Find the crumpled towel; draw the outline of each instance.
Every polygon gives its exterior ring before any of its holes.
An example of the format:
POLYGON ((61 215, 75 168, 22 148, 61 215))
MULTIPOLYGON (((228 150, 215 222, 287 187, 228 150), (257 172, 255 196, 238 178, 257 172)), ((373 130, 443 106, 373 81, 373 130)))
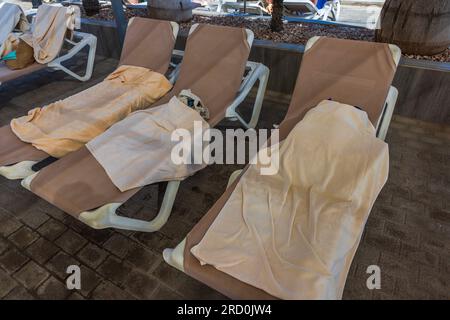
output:
POLYGON ((29 111, 28 115, 11 120, 11 130, 23 141, 31 144, 38 149, 42 150, 54 157, 61 157, 80 148, 86 143, 103 132, 115 123, 121 120, 134 111, 146 108, 164 96, 172 87, 171 83, 163 75, 148 69, 141 67, 122 65, 103 81, 96 85, 74 95, 41 108, 36 108, 29 111))
POLYGON ((276 297, 284 299, 341 299, 346 277, 372 206, 387 179, 389 165, 387 144, 375 137, 375 131, 366 113, 351 106, 325 100, 316 107, 310 110, 281 144, 279 170, 276 175, 260 175, 260 165, 251 165, 243 175, 229 199, 199 244, 191 249, 192 254, 203 264, 208 264, 246 283, 263 290, 276 297))
POLYGON ((49 63, 57 57, 62 47, 68 30, 71 34, 73 32, 80 18, 80 9, 76 6, 71 6, 65 7, 59 4, 43 4, 38 9, 34 23, 32 28, 32 32, 28 32, 22 35, 21 39, 34 48, 34 56, 36 61, 41 64, 49 63))
POLYGON ((88 149, 104 169, 116 187, 123 192, 137 187, 141 187, 157 182, 177 180, 182 180, 205 167, 206 163, 196 164, 176 164, 172 161, 171 154, 174 147, 177 143, 171 141, 172 132, 177 129, 187 129, 193 138, 194 121, 198 122, 205 131, 209 126, 203 119, 198 112, 184 105, 177 97, 173 97, 168 103, 157 107, 135 112, 122 121, 116 124, 104 133, 86 145, 88 149))

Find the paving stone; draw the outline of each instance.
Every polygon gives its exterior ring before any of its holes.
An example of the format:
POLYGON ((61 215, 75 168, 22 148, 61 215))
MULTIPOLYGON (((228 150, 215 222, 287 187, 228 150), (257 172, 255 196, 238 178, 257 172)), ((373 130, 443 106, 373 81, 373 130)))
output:
POLYGON ((65 280, 68 276, 67 272, 67 268, 72 265, 76 265, 79 266, 80 262, 71 256, 70 256, 63 252, 59 252, 45 264, 46 268, 52 272, 57 275, 57 277, 61 280, 65 280))
POLYGON ((147 272, 153 270, 160 261, 160 256, 138 245, 136 245, 128 251, 127 256, 126 254, 125 260, 129 262, 142 271, 147 272))
POLYGON ((40 285, 36 292, 37 296, 41 299, 48 300, 60 300, 64 299, 70 295, 71 291, 67 289, 66 284, 52 276, 51 276, 41 285, 40 285))
POLYGON ((104 244, 104 248, 105 248, 117 256, 123 259, 132 248, 136 247, 136 242, 125 236, 119 233, 116 233, 110 237, 104 244))
POLYGON ((41 264, 43 264, 56 254, 56 253, 60 251, 60 249, 49 241, 43 238, 40 238, 32 244, 26 249, 26 251, 33 259, 34 260, 41 264))
POLYGON ((119 285, 121 285, 125 283, 129 273, 132 271, 132 267, 125 261, 123 262, 113 256, 109 256, 98 268, 97 270, 102 276, 111 281, 119 285))
POLYGON ((102 263, 107 256, 108 254, 106 251, 95 245, 91 243, 87 245, 78 253, 77 257, 88 266, 94 269, 102 263))
POLYGON ((134 299, 134 297, 129 294, 115 285, 109 282, 105 281, 100 284, 92 293, 92 297, 90 298, 97 300, 125 300, 134 299))
POLYGON ((87 240, 85 239, 80 235, 69 229, 60 236, 55 242, 55 243, 65 251, 70 254, 74 254, 80 250, 87 242, 87 240))
POLYGON ((152 297, 152 299, 157 300, 181 300, 182 298, 181 296, 172 290, 166 287, 167 286, 159 285, 153 294, 152 297))
POLYGON ((31 294, 23 287, 19 285, 20 286, 15 287, 10 293, 3 298, 5 300, 33 300, 35 299, 32 294, 31 294))
POLYGON ((430 212, 430 217, 438 222, 450 225, 450 211, 438 210, 440 211, 434 211, 430 212))
POLYGON ((39 227, 49 219, 48 215, 38 210, 29 210, 25 213, 20 215, 20 220, 22 221, 28 226, 33 229, 35 229, 39 227))
POLYGON ((82 265, 80 269, 81 269, 81 290, 76 292, 81 294, 85 297, 89 296, 93 290, 97 287, 102 280, 102 279, 98 273, 87 267, 82 265))
POLYGON ((41 234, 44 237, 51 241, 53 241, 59 237, 67 228, 66 226, 57 220, 53 219, 50 219, 38 228, 37 232, 41 234))
POLYGON ((85 298, 81 295, 75 292, 71 294, 70 294, 67 299, 68 300, 85 300, 85 298))
POLYGON ((7 251, 2 255, 0 257, 0 266, 4 269, 9 273, 13 273, 20 268, 30 259, 24 255, 17 250, 17 249, 14 248, 7 251))
POLYGON ((39 238, 39 234, 38 234, 29 228, 27 227, 23 227, 11 235, 9 236, 9 240, 15 244, 15 245, 21 249, 24 249, 39 238))
POLYGON ((10 277, 7 273, 0 269, 0 299, 7 295, 15 286, 16 288, 17 283, 15 280, 10 277))
POLYGON ((393 238, 398 239, 403 242, 405 242, 411 245, 417 245, 417 244, 419 240, 419 234, 415 232, 415 229, 404 224, 394 223, 395 222, 386 221, 385 223, 384 234, 388 236, 393 238))
POLYGON ((132 294, 137 297, 141 299, 151 299, 154 292, 159 284, 157 280, 150 275, 139 272, 140 271, 133 270, 128 274, 126 282, 127 282, 127 290, 132 294))
POLYGON ((9 243, 9 242, 2 238, 0 238, 0 255, 4 252, 12 246, 9 243))
POLYGON ((403 243, 402 245, 401 252, 401 256, 405 257, 406 258, 410 261, 415 261, 418 263, 429 266, 430 267, 437 267, 438 265, 439 259, 438 255, 437 255, 433 253, 408 244, 403 243))
POLYGON ((0 220, 0 235, 7 237, 19 229, 22 225, 21 223, 14 218, 10 217, 6 218, 8 219, 0 220))
POLYGON ((14 277, 28 289, 33 289, 37 287, 41 283, 49 276, 49 273, 44 269, 32 261, 30 261, 18 271, 14 275, 14 277))

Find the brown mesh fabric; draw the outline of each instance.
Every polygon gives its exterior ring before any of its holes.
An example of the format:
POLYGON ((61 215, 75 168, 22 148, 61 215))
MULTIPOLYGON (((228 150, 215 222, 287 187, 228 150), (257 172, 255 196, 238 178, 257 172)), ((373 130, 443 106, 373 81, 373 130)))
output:
POLYGON ((81 149, 66 156, 65 157, 42 169, 31 183, 31 190, 42 198, 53 204, 62 210, 76 217, 82 212, 88 209, 93 209, 110 202, 124 202, 138 191, 137 189, 122 193, 112 183, 104 170, 91 154, 86 147, 82 147, 81 149), (115 201, 110 201, 111 194, 115 195, 115 201))
POLYGON ((14 164, 23 161, 39 161, 44 159, 48 157, 47 153, 44 152, 37 149, 30 144, 22 142, 12 131, 9 125, 0 128, 0 166, 5 166, 14 164))
POLYGON ((169 21, 156 20, 145 18, 136 17, 131 20, 127 30, 119 65, 126 65, 139 66, 147 68, 162 74, 167 72, 176 40, 173 35, 172 27, 169 21))
POLYGON ((244 29, 209 25, 199 25, 189 37, 187 42, 179 76, 171 93, 158 102, 158 105, 168 102, 171 97, 178 95, 181 90, 186 89, 191 89, 193 93, 200 97, 202 101, 208 108, 210 112, 210 118, 209 123, 213 126, 223 119, 226 109, 232 102, 236 96, 241 84, 250 50, 247 40, 247 36, 244 29))

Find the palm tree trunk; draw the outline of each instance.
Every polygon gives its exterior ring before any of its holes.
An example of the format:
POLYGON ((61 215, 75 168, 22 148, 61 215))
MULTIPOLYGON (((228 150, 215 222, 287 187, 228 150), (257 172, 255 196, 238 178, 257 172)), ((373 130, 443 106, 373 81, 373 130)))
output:
POLYGON ((273 32, 281 32, 283 29, 283 20, 282 22, 283 14, 283 0, 272 0, 272 14, 271 23, 270 27, 273 32))
POLYGON ((408 54, 431 55, 440 53, 450 46, 450 0, 387 0, 384 5, 380 17, 381 29, 377 31, 377 41, 396 44, 401 48, 403 52, 408 54))

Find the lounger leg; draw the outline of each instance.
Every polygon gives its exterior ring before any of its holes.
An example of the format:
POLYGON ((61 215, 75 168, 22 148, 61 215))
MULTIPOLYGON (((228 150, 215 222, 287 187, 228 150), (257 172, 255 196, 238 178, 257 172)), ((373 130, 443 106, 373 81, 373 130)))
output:
POLYGON ((267 67, 262 64, 256 64, 252 63, 248 65, 252 68, 251 72, 241 88, 240 92, 238 96, 227 110, 226 117, 239 120, 246 129, 255 128, 258 122, 265 94, 269 76, 270 75, 270 71, 267 67), (259 85, 250 121, 247 123, 236 110, 236 109, 244 100, 248 95, 253 86, 255 85, 256 81, 259 81, 259 85))
POLYGON ((110 203, 96 210, 84 212, 80 214, 79 219, 83 222, 96 229, 112 228, 116 228, 135 231, 148 232, 155 232, 162 228, 167 221, 171 213, 172 209, 178 190, 181 181, 172 181, 168 183, 162 204, 158 214, 152 221, 148 221, 120 216, 116 214, 116 211, 123 203, 110 203))
POLYGON ((174 249, 168 248, 164 249, 163 252, 163 257, 166 262, 170 265, 183 272, 184 272, 184 252, 186 243, 186 239, 183 239, 183 241, 177 245, 174 249))
POLYGON ((35 173, 32 169, 33 165, 34 165, 39 162, 37 161, 23 161, 14 165, 8 166, 4 166, 0 167, 0 175, 3 176, 8 179, 11 180, 23 179, 35 173))
POLYGON ((378 128, 377 133, 377 137, 383 140, 385 140, 389 126, 390 125, 394 110, 398 96, 398 90, 394 87, 391 86, 385 103, 385 108, 383 111, 383 113, 379 123, 377 127, 378 128))
POLYGON ((64 72, 78 80, 83 82, 88 80, 91 78, 93 71, 97 42, 97 38, 90 34, 86 34, 78 32, 74 34, 82 37, 82 40, 78 43, 69 42, 75 45, 67 54, 56 59, 49 63, 48 66, 54 69, 63 71, 64 72), (80 76, 75 73, 62 65, 62 62, 66 61, 70 59, 82 50, 82 49, 87 46, 89 47, 89 51, 86 69, 84 76, 80 76))

